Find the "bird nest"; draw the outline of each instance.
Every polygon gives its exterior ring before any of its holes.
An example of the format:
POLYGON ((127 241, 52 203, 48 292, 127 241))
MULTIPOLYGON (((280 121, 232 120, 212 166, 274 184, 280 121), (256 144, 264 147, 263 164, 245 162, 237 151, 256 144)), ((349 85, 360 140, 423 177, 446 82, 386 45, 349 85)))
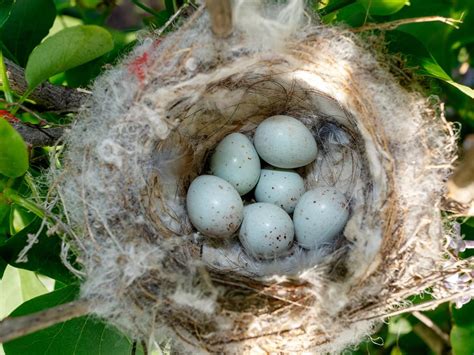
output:
POLYGON ((437 100, 401 86, 380 57, 362 40, 343 28, 322 26, 306 17, 300 0, 250 11, 238 1, 234 11, 234 32, 228 39, 216 39, 211 32, 207 14, 198 10, 175 32, 164 37, 148 36, 127 58, 96 81, 92 97, 65 138, 64 167, 53 175, 71 231, 65 248, 73 248, 79 256, 77 273, 83 280, 80 297, 92 302, 92 312, 136 338, 157 342, 170 338, 178 352, 268 352, 339 351, 369 335, 384 316, 408 308, 407 297, 429 290, 434 298, 447 298, 455 292, 443 281, 461 269, 447 252, 448 231, 441 217, 440 202, 453 158, 454 138, 450 126, 444 121, 437 100), (185 199, 190 182, 208 169, 207 158, 219 141, 231 132, 241 132, 251 139, 257 125, 268 116, 286 114, 302 121, 314 134, 319 150, 317 161, 299 170, 308 189, 318 186, 332 186, 344 193, 350 204, 350 218, 334 247, 307 251, 295 245, 290 255, 265 262, 246 255, 236 238, 223 241, 210 240, 193 229, 186 212, 185 199))

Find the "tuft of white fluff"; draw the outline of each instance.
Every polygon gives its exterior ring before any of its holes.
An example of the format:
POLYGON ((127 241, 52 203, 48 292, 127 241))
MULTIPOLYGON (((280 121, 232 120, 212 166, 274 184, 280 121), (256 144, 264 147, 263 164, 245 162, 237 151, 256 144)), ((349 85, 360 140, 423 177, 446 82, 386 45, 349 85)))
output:
POLYGON ((253 47, 261 49, 270 49, 274 50, 282 47, 287 39, 301 29, 304 23, 305 15, 305 8, 303 0, 289 0, 285 2, 279 1, 274 2, 266 1, 244 0, 233 0, 233 24, 235 29, 245 34, 245 38, 253 47))

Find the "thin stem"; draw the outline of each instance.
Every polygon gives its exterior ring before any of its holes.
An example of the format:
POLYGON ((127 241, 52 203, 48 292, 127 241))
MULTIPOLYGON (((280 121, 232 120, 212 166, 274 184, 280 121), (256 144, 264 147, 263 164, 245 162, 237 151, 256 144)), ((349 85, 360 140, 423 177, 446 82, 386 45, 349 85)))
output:
POLYGON ((9 188, 6 188, 3 192, 4 197, 5 197, 13 202, 30 211, 39 217, 43 219, 47 217, 45 211, 39 206, 33 202, 27 199, 20 195, 15 191, 9 188))
POLYGON ((325 7, 319 11, 320 16, 325 16, 329 14, 339 10, 356 2, 358 0, 339 0, 341 1, 334 2, 329 4, 325 7))
POLYGON ((145 5, 138 0, 131 0, 135 5, 147 12, 156 17, 160 14, 153 9, 152 8, 145 5))
POLYGON ((436 333, 443 342, 444 344, 449 346, 450 342, 449 335, 447 334, 433 322, 430 318, 418 311, 415 311, 411 314, 426 326, 426 327, 430 328, 434 333, 436 333))
POLYGON ((11 114, 14 115, 15 115, 20 108, 23 103, 33 91, 36 88, 30 88, 24 93, 16 104, 16 106, 11 110, 11 114))
POLYGON ((0 77, 4 86, 2 88, 5 95, 5 97, 6 101, 10 103, 14 102, 13 94, 10 87, 5 65, 3 55, 3 53, 0 49, 0 77))
POLYGON ((414 23, 435 22, 441 22, 452 26, 457 29, 459 28, 458 24, 463 22, 461 20, 457 20, 452 18, 448 18, 440 16, 429 16, 425 17, 410 18, 381 23, 373 23, 362 26, 358 28, 351 29, 352 32, 360 32, 372 30, 394 30, 400 26, 414 23))
POLYGON ((0 322, 0 344, 17 338, 46 328, 65 321, 85 315, 89 312, 89 302, 82 300, 80 300, 56 306, 48 309, 24 316, 14 317, 10 317, 0 322))

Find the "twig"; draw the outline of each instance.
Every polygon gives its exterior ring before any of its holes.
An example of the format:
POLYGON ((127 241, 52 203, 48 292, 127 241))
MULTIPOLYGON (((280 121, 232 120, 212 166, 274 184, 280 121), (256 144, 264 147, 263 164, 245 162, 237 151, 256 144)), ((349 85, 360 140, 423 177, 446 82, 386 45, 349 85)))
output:
MULTIPOLYGON (((73 112, 77 111, 81 104, 89 95, 87 91, 79 89, 74 89, 52 84, 46 82, 37 87, 30 96, 37 104, 51 110, 56 110, 64 112, 73 112)), ((5 58, 5 63, 8 77, 11 89, 21 95, 25 93, 28 87, 25 77, 23 68, 22 68, 11 61, 5 58)))
POLYGON ((403 308, 399 310, 393 312, 375 315, 361 318, 357 318, 355 321, 357 322, 367 320, 385 319, 391 317, 402 314, 410 312, 419 311, 433 310, 438 306, 443 303, 457 299, 463 296, 469 296, 474 297, 474 290, 467 290, 469 291, 460 292, 441 299, 437 299, 414 305, 410 307, 403 308))
POLYGON ((35 313, 29 315, 17 317, 10 317, 0 322, 0 343, 4 343, 19 337, 24 336, 62 322, 85 315, 89 312, 89 302, 82 300, 64 304, 35 313))
POLYGON ((206 0, 206 7, 209 13, 211 20, 212 31, 217 37, 221 38, 225 38, 229 36, 232 32, 232 15, 231 4, 230 0, 206 0))
POLYGON ((189 3, 185 3, 172 15, 160 29, 156 32, 156 36, 158 37, 162 35, 165 30, 176 20, 189 5, 189 3))
POLYGON ((429 318, 425 315, 418 311, 415 311, 411 314, 427 327, 431 329, 442 340, 445 345, 449 346, 450 342, 449 335, 447 334, 440 328, 429 318))
POLYGON ((32 125, 28 125, 24 123, 12 123, 12 125, 18 132, 22 136, 26 143, 32 147, 53 146, 60 139, 64 132, 64 128, 62 127, 43 128, 38 126, 32 125))
POLYGON ((393 30, 403 25, 416 23, 433 22, 441 22, 452 26, 457 29, 460 28, 456 25, 463 22, 452 18, 448 18, 440 16, 429 16, 425 17, 421 17, 403 19, 382 23, 372 23, 356 28, 350 30, 355 33, 373 30, 393 30))

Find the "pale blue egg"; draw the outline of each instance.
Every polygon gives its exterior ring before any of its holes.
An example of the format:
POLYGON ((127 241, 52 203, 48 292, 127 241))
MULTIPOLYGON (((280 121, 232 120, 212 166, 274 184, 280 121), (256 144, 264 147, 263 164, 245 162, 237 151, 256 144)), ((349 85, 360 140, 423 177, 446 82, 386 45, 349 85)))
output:
POLYGON ((260 160, 254 147, 250 140, 244 134, 238 133, 232 133, 224 138, 217 146, 211 158, 210 167, 212 174, 220 177, 227 181, 238 191, 240 195, 244 195, 254 188, 259 178, 261 169, 260 160))
POLYGON ((317 155, 317 147, 316 142, 310 130, 301 122, 293 117, 282 115, 277 115, 265 119, 257 128, 254 137, 254 144, 257 152, 262 159, 273 166, 281 168, 295 168, 304 166, 314 161, 317 155))
POLYGON ((300 246, 307 249, 316 249, 333 243, 335 238, 341 233, 345 226, 349 217, 349 209, 348 202, 343 194, 333 187, 326 187, 324 188, 318 188, 308 191, 301 197, 296 206, 293 217, 296 239, 300 246))
POLYGON ((293 213, 293 212, 298 201, 305 191, 304 181, 302 177, 293 170, 275 169, 270 169, 262 169, 260 177, 255 190, 255 197, 257 202, 265 202, 274 204, 282 208, 288 213, 293 213))
POLYGON ((287 254, 292 245, 294 237, 294 228, 293 223, 289 215, 282 209, 274 204, 264 203, 255 203, 245 207, 244 213, 244 217, 239 234, 239 238, 247 254, 256 257, 266 259, 272 259, 287 254))
POLYGON ((212 175, 202 175, 193 180, 188 190, 187 194, 186 205, 189 218, 193 226, 200 232, 208 236, 221 237, 225 237, 233 235, 241 224, 243 217, 243 203, 239 194, 234 187, 223 179, 212 175))

